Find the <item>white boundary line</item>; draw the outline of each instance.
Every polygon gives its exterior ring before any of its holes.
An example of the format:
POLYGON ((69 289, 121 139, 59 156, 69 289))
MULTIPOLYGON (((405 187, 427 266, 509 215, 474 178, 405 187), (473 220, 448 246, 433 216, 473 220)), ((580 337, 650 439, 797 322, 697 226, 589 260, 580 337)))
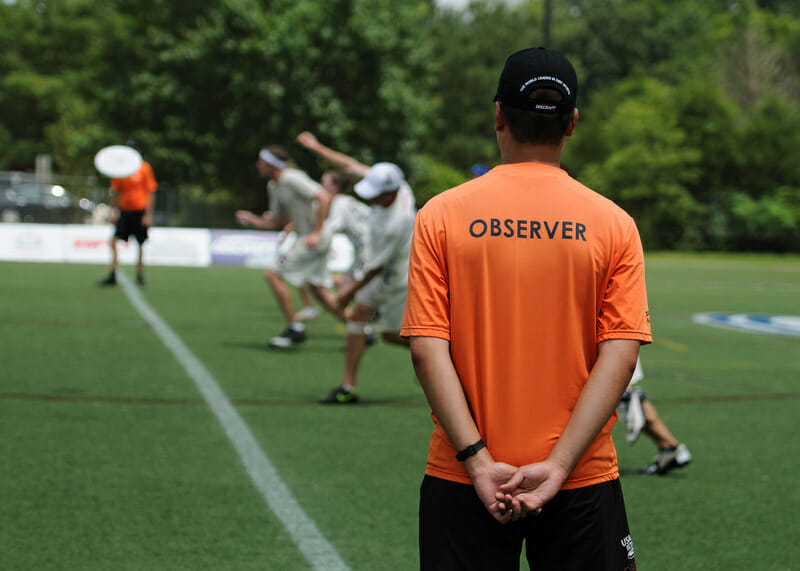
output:
POLYGON ((269 459, 264 453, 247 425, 235 409, 214 378, 169 326, 149 305, 127 275, 119 270, 117 276, 119 283, 133 306, 151 327, 193 380, 238 453, 248 473, 269 507, 276 515, 313 568, 319 570, 349 570, 349 568, 297 502, 269 459))

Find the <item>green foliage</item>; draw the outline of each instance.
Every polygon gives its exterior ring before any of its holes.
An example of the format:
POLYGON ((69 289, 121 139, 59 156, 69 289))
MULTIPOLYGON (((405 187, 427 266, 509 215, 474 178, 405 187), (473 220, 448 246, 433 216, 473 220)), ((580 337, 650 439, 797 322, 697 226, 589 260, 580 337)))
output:
POLYGON ((800 189, 782 187, 774 195, 755 199, 744 193, 737 193, 732 196, 731 213, 732 233, 736 245, 741 249, 775 251, 796 251, 800 246, 800 189))
POLYGON ((436 74, 432 81, 432 97, 437 105, 437 112, 433 120, 431 137, 423 144, 426 152, 465 171, 476 162, 491 164, 499 162, 494 131, 494 97, 497 87, 497 78, 507 56, 514 51, 542 43, 539 14, 523 8, 514 10, 502 2, 472 2, 465 12, 442 11, 436 14, 432 26, 436 48, 436 74))
POLYGON ((591 187, 606 195, 628 211, 637 221, 646 246, 659 248, 670 247, 695 247, 699 240, 691 225, 685 222, 696 220, 702 209, 688 188, 699 177, 698 164, 702 153, 687 145, 687 137, 678 124, 678 114, 673 89, 648 79, 636 79, 625 82, 599 96, 595 104, 613 109, 595 132, 597 145, 602 145, 604 159, 588 165, 580 177, 591 187))
MULTIPOLYGON (((493 98, 499 71, 510 52, 543 42, 543 2, 472 1, 464 10, 440 9, 430 0, 210 0, 203 2, 148 0, 20 0, 0 7, 0 169, 30 170, 38 153, 52 154, 56 173, 84 175, 92 171, 92 156, 101 146, 135 140, 161 180, 188 196, 223 191, 241 202, 261 187, 252 164, 259 146, 272 143, 284 144, 302 168, 319 175, 318 158, 294 143, 299 131, 312 130, 324 141, 368 164, 386 159, 402 165, 422 202, 453 183, 475 163, 497 164, 500 159, 495 140, 493 98)), ((800 189, 800 161, 792 160, 800 143, 800 16, 794 2, 755 0, 681 0, 677 2, 577 0, 553 5, 551 43, 573 60, 580 78, 578 131, 565 147, 564 163, 573 174, 620 203, 636 217, 648 248, 797 248, 794 241, 774 236, 764 242, 760 224, 744 224, 741 216, 780 209, 790 203, 778 198, 783 189, 800 189)))
POLYGON ((178 212, 175 220, 175 224, 183 227, 230 228, 234 222, 236 209, 241 207, 238 200, 229 190, 216 190, 208 191, 199 185, 183 185, 180 190, 178 198, 178 212))
POLYGON ((439 162, 431 156, 421 156, 411 165, 416 176, 411 182, 417 202, 418 209, 432 197, 450 188, 460 185, 469 178, 465 173, 450 166, 439 162))

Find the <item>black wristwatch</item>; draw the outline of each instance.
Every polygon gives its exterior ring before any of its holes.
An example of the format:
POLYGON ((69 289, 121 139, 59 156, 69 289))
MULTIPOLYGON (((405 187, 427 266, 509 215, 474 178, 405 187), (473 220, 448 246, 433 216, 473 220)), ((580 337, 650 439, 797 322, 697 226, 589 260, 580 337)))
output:
POLYGON ((460 462, 462 462, 474 455, 479 451, 486 446, 482 440, 478 440, 477 442, 467 447, 460 451, 456 455, 456 459, 460 462))

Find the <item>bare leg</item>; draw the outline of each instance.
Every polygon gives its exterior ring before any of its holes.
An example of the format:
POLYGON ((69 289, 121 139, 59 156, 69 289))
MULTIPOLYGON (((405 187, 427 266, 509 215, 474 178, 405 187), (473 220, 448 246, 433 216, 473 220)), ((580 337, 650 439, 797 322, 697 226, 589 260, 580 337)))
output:
MULTIPOLYGON (((357 382, 357 374, 361 359, 363 355, 365 347, 365 335, 362 333, 349 333, 346 338, 344 372, 342 385, 345 389, 354 390, 357 382)), ((357 323, 367 323, 372 313, 372 308, 358 303, 353 309, 350 320, 357 323)))
POLYGON ((318 286, 312 284, 308 284, 310 290, 323 306, 328 311, 341 321, 344 322, 346 321, 344 310, 338 307, 336 303, 336 295, 328 289, 318 286))
POLYGON ((302 284, 298 289, 299 294, 303 305, 303 307, 313 307, 313 302, 310 291, 311 284, 302 284))
POLYGON ((111 272, 115 272, 118 267, 118 238, 115 236, 113 236, 110 243, 112 254, 112 259, 109 268, 111 272))
POLYGON ((654 406, 646 399, 642 404, 645 417, 645 424, 643 430, 654 442, 659 448, 664 447, 677 446, 679 443, 670 431, 666 425, 660 418, 654 406))
POLYGON ((143 254, 144 243, 139 243, 138 253, 137 268, 137 275, 142 276, 144 271, 143 254))
POLYGON ((288 285, 283 278, 272 270, 268 269, 264 274, 265 280, 271 289, 288 324, 291 324, 297 321, 294 308, 294 304, 292 298, 292 293, 288 285))

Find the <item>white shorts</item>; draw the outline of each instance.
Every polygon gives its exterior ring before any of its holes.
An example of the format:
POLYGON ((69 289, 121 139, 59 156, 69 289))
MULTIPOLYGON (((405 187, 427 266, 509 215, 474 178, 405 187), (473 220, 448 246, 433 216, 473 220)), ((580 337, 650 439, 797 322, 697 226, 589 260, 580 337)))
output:
POLYGON ((355 302, 370 307, 378 312, 378 319, 372 323, 376 329, 383 331, 398 332, 403 325, 403 313, 406 307, 406 294, 409 288, 387 288, 380 278, 376 278, 356 292, 355 302))
POLYGON ((277 259, 272 269, 288 282, 298 288, 306 282, 316 286, 329 288, 333 286, 331 276, 327 266, 328 248, 309 249, 305 244, 303 238, 299 237, 291 241, 291 233, 281 245, 277 259))

